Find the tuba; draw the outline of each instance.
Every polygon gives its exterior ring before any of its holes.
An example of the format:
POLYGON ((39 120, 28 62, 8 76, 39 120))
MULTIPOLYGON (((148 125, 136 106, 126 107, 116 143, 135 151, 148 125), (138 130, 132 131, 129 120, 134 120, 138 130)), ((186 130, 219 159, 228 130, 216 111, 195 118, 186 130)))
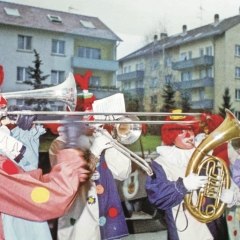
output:
POLYGON ((203 174, 208 176, 208 183, 203 187, 199 189, 197 193, 194 191, 190 193, 185 195, 184 200, 186 207, 191 214, 200 222, 207 223, 212 221, 220 217, 225 210, 226 204, 220 201, 222 189, 230 189, 230 173, 228 168, 225 162, 221 158, 208 155, 209 151, 220 145, 225 142, 236 138, 240 138, 240 124, 238 120, 231 111, 225 108, 226 117, 222 124, 210 134, 207 138, 203 140, 193 153, 189 162, 187 168, 185 176, 188 176, 191 172, 199 175, 203 175, 203 174))
POLYGON ((77 97, 77 92, 76 85, 74 77, 72 73, 68 73, 66 80, 62 83, 56 86, 45 88, 40 89, 23 91, 13 92, 9 92, 1 93, 2 96, 6 99, 45 99, 64 102, 68 106, 71 111, 74 111, 76 107, 77 97))

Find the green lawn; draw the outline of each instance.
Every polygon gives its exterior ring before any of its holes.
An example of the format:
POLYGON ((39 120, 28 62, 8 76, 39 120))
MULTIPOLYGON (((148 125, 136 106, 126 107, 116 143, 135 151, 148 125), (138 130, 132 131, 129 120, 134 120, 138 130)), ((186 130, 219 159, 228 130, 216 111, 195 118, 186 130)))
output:
MULTIPOLYGON (((142 135, 135 143, 131 145, 129 145, 125 146, 131 150, 131 151, 136 152, 140 152, 141 150, 140 139, 142 142, 142 143, 144 151, 148 151, 150 152, 155 151, 157 145, 158 147, 161 143, 161 139, 160 136, 154 135, 145 135, 147 136, 142 135)), ((51 143, 57 136, 55 135, 47 134, 46 136, 44 135, 40 137, 40 151, 45 152, 49 150, 49 147, 51 143)))

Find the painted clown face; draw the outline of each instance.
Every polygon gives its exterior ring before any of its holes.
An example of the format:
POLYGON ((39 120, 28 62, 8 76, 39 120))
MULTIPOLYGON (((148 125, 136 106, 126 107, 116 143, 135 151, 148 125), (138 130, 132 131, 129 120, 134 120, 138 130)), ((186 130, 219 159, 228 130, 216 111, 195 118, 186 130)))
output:
POLYGON ((175 139, 174 142, 175 146, 182 149, 192 149, 194 146, 194 140, 195 136, 194 135, 194 131, 192 129, 188 129, 186 130, 182 130, 175 139))

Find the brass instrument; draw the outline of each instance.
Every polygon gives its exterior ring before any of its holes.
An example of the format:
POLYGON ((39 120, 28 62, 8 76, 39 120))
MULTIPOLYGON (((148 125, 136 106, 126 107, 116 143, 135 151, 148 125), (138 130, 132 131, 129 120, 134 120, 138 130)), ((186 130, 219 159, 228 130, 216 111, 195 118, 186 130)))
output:
POLYGON ((199 175, 203 175, 203 174, 208 176, 208 183, 206 186, 199 189, 198 194, 195 191, 185 195, 184 200, 186 207, 191 214, 200 222, 207 223, 212 221, 220 217, 225 210, 226 204, 220 201, 222 189, 230 189, 230 173, 228 167, 222 159, 218 157, 211 156, 208 154, 211 150, 225 142, 236 138, 240 138, 240 124, 238 120, 231 111, 225 108, 226 117, 222 124, 203 140, 193 153, 189 162, 187 168, 185 176, 188 176, 191 172, 199 175), (207 205, 206 200, 212 201, 207 205), (195 193, 197 196, 193 197, 195 193))
POLYGON ((76 107, 77 97, 77 92, 76 85, 74 77, 72 73, 68 73, 66 80, 62 83, 56 86, 45 88, 33 90, 10 92, 1 93, 2 96, 6 99, 46 99, 55 101, 59 101, 63 102, 68 105, 69 109, 72 111, 74 111, 76 107))

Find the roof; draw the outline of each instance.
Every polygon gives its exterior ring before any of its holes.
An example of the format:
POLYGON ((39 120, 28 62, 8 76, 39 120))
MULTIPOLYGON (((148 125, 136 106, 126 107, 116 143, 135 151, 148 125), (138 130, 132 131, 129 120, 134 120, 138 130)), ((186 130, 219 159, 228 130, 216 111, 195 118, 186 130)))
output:
POLYGON ((226 31, 231 28, 240 23, 240 15, 238 15, 223 20, 216 23, 216 24, 212 23, 192 30, 186 31, 183 35, 183 32, 179 34, 167 37, 165 37, 162 39, 155 42, 154 41, 147 45, 120 59, 119 62, 135 58, 149 54, 153 52, 162 51, 160 50, 176 47, 181 45, 187 43, 199 40, 206 38, 212 37, 223 34, 226 31))
POLYGON ((116 41, 123 41, 112 31, 100 20, 96 17, 92 17, 65 12, 53 10, 46 9, 24 5, 6 2, 0 1, 0 24, 36 29, 62 33, 67 34, 72 34, 80 36, 84 36, 104 39, 116 41), (17 9, 19 13, 19 16, 8 15, 6 12, 6 8, 12 10, 17 9), (90 21, 95 28, 83 26, 85 20, 88 24, 90 21), (48 16, 58 17, 54 19, 63 21, 51 21, 48 16))

